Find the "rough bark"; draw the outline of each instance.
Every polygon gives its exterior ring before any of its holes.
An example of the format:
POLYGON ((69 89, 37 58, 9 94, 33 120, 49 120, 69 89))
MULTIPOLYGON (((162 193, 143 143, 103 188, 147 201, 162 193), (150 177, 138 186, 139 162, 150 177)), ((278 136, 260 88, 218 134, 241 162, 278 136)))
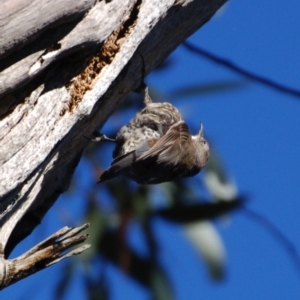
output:
MULTIPOLYGON (((137 87, 141 79, 142 62, 139 53, 144 57, 146 74, 159 64, 186 38, 210 19, 217 10, 226 0, 126 0, 98 1, 85 0, 43 1, 14 0, 0 3, 0 201, 0 266, 0 270, 7 269, 5 265, 11 263, 7 258, 12 249, 34 229, 61 193, 67 189, 73 173, 88 142, 84 136, 90 136, 94 130, 101 128, 124 96, 137 87)), ((0 287, 5 285, 7 274, 0 273, 0 287)))

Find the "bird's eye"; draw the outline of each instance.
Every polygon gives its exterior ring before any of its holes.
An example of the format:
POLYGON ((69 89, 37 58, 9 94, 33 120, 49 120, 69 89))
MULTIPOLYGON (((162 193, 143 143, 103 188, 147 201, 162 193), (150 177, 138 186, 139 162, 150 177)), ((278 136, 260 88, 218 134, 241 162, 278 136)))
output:
POLYGON ((154 123, 153 123, 149 125, 150 128, 156 131, 158 131, 158 126, 154 123))

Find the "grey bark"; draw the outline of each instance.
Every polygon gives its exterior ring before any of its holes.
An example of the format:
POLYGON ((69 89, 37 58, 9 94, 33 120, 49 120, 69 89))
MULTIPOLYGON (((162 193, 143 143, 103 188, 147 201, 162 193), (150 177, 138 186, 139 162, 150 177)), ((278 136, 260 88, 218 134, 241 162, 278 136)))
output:
MULTIPOLYGON (((119 0, 105 1, 77 0, 38 1, 17 0, 0 3, 0 183, 0 288, 12 283, 7 282, 8 274, 1 270, 14 270, 7 267, 12 262, 6 258, 15 246, 33 231, 61 193, 67 189, 73 173, 88 142, 84 136, 90 136, 94 130, 100 129, 123 98, 131 91, 136 88, 141 80, 142 62, 139 53, 144 57, 146 75, 165 59, 182 41, 208 21, 226 0, 119 0)), ((24 278, 33 272, 28 272, 20 278, 24 278)))

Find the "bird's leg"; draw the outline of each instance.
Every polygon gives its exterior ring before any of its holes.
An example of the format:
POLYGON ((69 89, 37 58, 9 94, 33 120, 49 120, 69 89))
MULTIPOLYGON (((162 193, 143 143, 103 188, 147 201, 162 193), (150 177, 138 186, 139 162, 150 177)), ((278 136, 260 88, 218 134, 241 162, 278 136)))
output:
POLYGON ((134 91, 134 92, 139 93, 144 92, 144 91, 147 87, 146 83, 144 82, 145 76, 145 62, 143 56, 138 52, 137 54, 141 57, 142 63, 141 81, 139 85, 134 91))
POLYGON ((145 86, 144 90, 143 88, 143 97, 144 101, 143 101, 146 106, 151 103, 152 103, 152 100, 149 94, 149 91, 148 86, 145 86))
POLYGON ((105 141, 116 142, 116 140, 114 139, 108 138, 107 136, 96 131, 93 132, 93 137, 91 138, 84 136, 86 138, 90 140, 90 141, 97 142, 105 141))
POLYGON ((142 75, 140 85, 135 90, 135 92, 144 94, 143 95, 143 97, 144 101, 143 101, 146 106, 151 103, 152 103, 152 100, 149 94, 149 90, 147 85, 144 80, 145 76, 145 62, 143 57, 139 52, 138 54, 140 55, 142 62, 142 75))

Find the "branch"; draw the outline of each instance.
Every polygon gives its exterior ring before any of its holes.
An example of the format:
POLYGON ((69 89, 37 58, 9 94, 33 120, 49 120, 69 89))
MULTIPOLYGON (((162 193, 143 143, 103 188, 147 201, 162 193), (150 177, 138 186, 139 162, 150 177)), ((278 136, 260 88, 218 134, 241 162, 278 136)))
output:
POLYGON ((15 0, 16 13, 4 16, 0 24, 28 24, 23 26, 17 26, 3 45, 4 52, 0 64, 0 242, 0 255, 8 256, 14 247, 36 227, 61 193, 68 188, 74 171, 88 142, 84 136, 91 136, 95 130, 101 128, 123 98, 138 86, 142 75, 142 64, 139 53, 144 57, 146 74, 162 62, 178 45, 210 19, 226 0, 133 0, 95 1, 78 0, 73 4, 72 9, 61 8, 61 1, 68 7, 69 0, 59 1, 46 1, 41 5, 24 6, 24 0, 15 0), (28 31, 29 17, 39 14, 41 21, 33 31, 28 31), (76 12, 77 3, 80 9, 76 12), (8 44, 14 40, 13 46, 8 44))
POLYGON ((0 289, 2 289, 43 269, 73 255, 77 255, 88 249, 91 245, 86 244, 64 254, 62 253, 70 248, 84 242, 88 238, 89 234, 77 235, 81 232, 89 227, 89 224, 85 224, 79 227, 75 228, 64 227, 22 255, 12 260, 5 260, 3 256, 0 259, 0 263, 2 270, 0 273, 0 289))

